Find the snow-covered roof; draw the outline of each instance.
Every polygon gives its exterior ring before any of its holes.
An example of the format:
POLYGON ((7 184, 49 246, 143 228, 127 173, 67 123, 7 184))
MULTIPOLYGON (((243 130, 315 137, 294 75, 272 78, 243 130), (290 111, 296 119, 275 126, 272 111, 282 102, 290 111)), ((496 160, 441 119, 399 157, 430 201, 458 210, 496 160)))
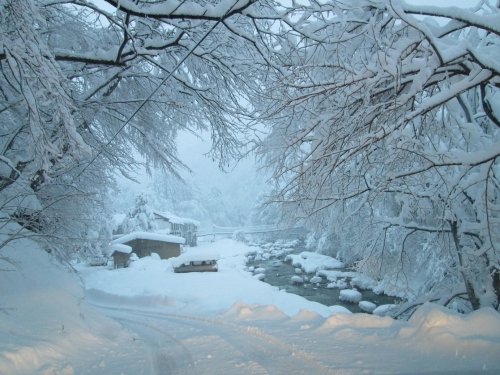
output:
POLYGON ((124 244, 118 243, 112 243, 106 250, 106 252, 108 256, 111 255, 116 252, 127 254, 133 253, 131 252, 133 251, 132 247, 124 244))
POLYGON ((169 212, 164 212, 156 211, 155 209, 154 214, 172 223, 177 224, 192 224, 196 226, 200 226, 200 222, 189 218, 185 218, 179 217, 169 212))
POLYGON ((197 252, 193 251, 191 252, 185 253, 176 258, 172 259, 172 267, 178 267, 186 263, 200 261, 213 261, 213 260, 217 261, 220 257, 218 253, 204 252, 197 252))
POLYGON ((137 231, 123 236, 119 238, 112 241, 112 244, 121 244, 138 239, 144 239, 156 241, 175 243, 184 244, 186 240, 182 237, 171 235, 147 232, 141 232, 137 231))

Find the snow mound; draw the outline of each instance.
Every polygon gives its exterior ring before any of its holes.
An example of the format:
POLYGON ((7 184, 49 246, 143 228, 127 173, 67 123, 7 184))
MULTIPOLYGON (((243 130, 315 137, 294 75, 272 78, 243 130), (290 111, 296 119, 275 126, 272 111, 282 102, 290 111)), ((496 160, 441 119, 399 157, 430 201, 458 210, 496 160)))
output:
POLYGON ((256 273, 258 274, 253 275, 254 278, 258 280, 263 281, 265 278, 265 274, 261 273, 256 273))
MULTIPOLYGON (((61 265, 34 242, 27 238, 12 241, 2 248, 2 258, 0 262, 0 299, 0 374, 91 374, 102 375, 112 373, 139 373, 149 367, 147 350, 143 343, 134 342, 132 335, 124 331, 119 324, 101 314, 88 304, 76 274, 61 265), (128 363, 122 363, 125 356, 129 359, 128 363), (4 262, 8 258, 12 263, 4 262)), ((0 242, 6 237, 0 233, 0 242)))
POLYGON ((345 289, 340 291, 339 300, 346 302, 353 303, 358 303, 362 298, 362 294, 358 291, 354 289, 345 289))
POLYGON ((376 304, 373 303, 368 301, 360 301, 358 304, 359 308, 363 311, 368 313, 372 313, 375 309, 377 307, 376 304))
POLYGON ((498 353, 500 353, 500 314, 491 308, 483 308, 466 315, 461 315, 448 310, 442 306, 429 303, 424 303, 413 315, 408 322, 408 326, 400 328, 398 338, 412 344, 418 350, 429 352, 438 352, 442 355, 449 355, 465 362, 470 369, 476 369, 491 370, 487 373, 498 373, 498 353), (497 368, 496 372, 489 369, 497 368))
POLYGON ((335 314, 325 320, 324 324, 320 328, 320 330, 331 330, 346 326, 351 329, 362 328, 385 328, 400 324, 399 322, 391 318, 387 317, 382 317, 374 316, 366 314, 335 314))
POLYGON ((299 312, 290 319, 290 323, 296 323, 311 322, 320 320, 324 320, 324 318, 320 315, 316 313, 309 310, 303 309, 302 308, 299 312))
POLYGON ((373 290, 376 286, 376 281, 371 278, 368 276, 360 274, 359 274, 352 278, 350 283, 352 287, 355 287, 359 289, 366 290, 373 290))
POLYGON ((314 273, 319 270, 326 269, 333 269, 340 268, 344 267, 344 264, 338 260, 332 257, 312 252, 306 251, 299 254, 290 254, 286 256, 285 261, 290 261, 294 267, 299 267, 303 269, 307 273, 314 273))
POLYGON ((460 336, 464 337, 477 335, 487 337, 496 337, 500 336, 500 314, 491 308, 483 308, 466 315, 455 313, 447 309, 442 306, 430 303, 424 303, 413 315, 408 321, 413 325, 422 333, 434 333, 453 332, 455 336, 460 336))
POLYGON ((322 278, 319 276, 316 276, 312 277, 309 281, 311 282, 309 283, 317 284, 322 282, 322 278))
POLYGON ((372 313, 375 315, 382 316, 386 316, 390 315, 392 311, 396 310, 398 307, 398 305, 394 304, 383 304, 385 305, 381 305, 375 308, 372 313))
POLYGON ((273 305, 263 305, 253 304, 249 305, 242 302, 236 302, 225 312, 221 315, 226 318, 230 318, 238 320, 285 320, 289 317, 281 311, 277 306, 273 305))
POLYGON ((296 275, 291 277, 291 282, 294 284, 303 284, 304 282, 304 278, 300 276, 299 276, 296 275))
POLYGON ((327 284, 327 288, 332 289, 334 288, 343 289, 347 288, 348 285, 345 279, 339 279, 335 281, 333 281, 327 284))

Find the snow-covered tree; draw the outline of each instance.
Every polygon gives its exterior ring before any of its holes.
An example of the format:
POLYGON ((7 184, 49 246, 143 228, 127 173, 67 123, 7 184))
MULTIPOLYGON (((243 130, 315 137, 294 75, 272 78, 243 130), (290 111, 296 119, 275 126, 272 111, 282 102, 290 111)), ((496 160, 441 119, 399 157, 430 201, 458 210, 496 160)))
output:
POLYGON ((0 208, 3 220, 15 220, 39 236, 62 237, 86 232, 85 226, 99 226, 107 213, 101 213, 101 220, 92 220, 99 212, 99 206, 88 202, 103 196, 113 177, 112 169, 127 175, 136 167, 154 166, 174 174, 184 165, 176 156, 175 138, 179 129, 195 132, 203 128, 210 132, 214 146, 211 153, 222 162, 239 152, 239 136, 247 113, 253 109, 247 104, 258 100, 265 57, 254 45, 253 20, 245 14, 255 1, 218 1, 212 2, 186 1, 107 1, 112 10, 85 0, 54 1, 50 0, 0 0, 0 208))
POLYGON ((498 211, 500 138, 500 67, 497 63, 500 49, 499 6, 484 1, 468 9, 409 5, 402 1, 312 2, 302 8, 296 8, 289 22, 287 37, 282 39, 277 53, 290 61, 285 74, 277 75, 268 96, 276 103, 266 112, 272 123, 271 133, 263 147, 268 163, 275 170, 276 190, 275 201, 294 211, 295 217, 308 219, 311 226, 321 233, 326 230, 330 243, 347 258, 399 290, 406 288, 410 297, 424 293, 465 294, 474 310, 483 305, 498 308, 500 300, 500 220, 498 211))
POLYGON ((148 203, 149 199, 146 194, 139 194, 135 199, 135 206, 128 213, 121 226, 123 233, 129 233, 135 231, 146 231, 148 232, 155 231, 157 228, 155 221, 154 211, 148 203))

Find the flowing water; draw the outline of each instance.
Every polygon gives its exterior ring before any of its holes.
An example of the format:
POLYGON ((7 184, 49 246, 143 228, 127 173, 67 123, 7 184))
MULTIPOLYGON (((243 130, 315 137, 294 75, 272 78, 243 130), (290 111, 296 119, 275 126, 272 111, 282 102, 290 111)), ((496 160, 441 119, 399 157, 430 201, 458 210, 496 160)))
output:
MULTIPOLYGON (((300 244, 287 251, 268 252, 263 254, 265 256, 250 257, 247 266, 251 269, 265 268, 263 281, 286 291, 292 293, 302 296, 307 299, 313 301, 329 306, 336 305, 341 305, 353 312, 363 312, 359 307, 357 303, 351 303, 339 300, 340 289, 326 287, 331 282, 324 278, 318 283, 311 283, 307 281, 302 284, 296 284, 292 282, 292 277, 297 275, 296 268, 289 262, 285 261, 286 254, 297 254, 307 250, 300 244)), ((369 301, 377 305, 392 304, 399 302, 397 298, 388 296, 383 294, 377 294, 370 290, 365 290, 357 289, 361 292, 363 301, 369 301)), ((347 285, 346 288, 350 288, 350 279, 353 277, 344 277, 347 285)), ((301 274, 309 279, 316 275, 313 274, 301 274)), ((352 269, 344 268, 337 271, 352 272, 352 269)))

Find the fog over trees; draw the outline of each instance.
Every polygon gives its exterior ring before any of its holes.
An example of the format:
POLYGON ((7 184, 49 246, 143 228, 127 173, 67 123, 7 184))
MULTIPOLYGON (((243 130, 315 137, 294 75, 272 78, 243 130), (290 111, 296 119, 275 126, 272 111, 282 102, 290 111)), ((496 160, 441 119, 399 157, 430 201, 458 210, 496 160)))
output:
POLYGON ((80 246, 99 246, 109 233, 103 199, 113 183, 116 170, 128 177, 138 168, 158 169, 175 176, 185 167, 177 155, 176 136, 181 132, 209 132, 213 146, 211 156, 223 165, 253 150, 272 174, 273 191, 268 203, 278 206, 284 220, 305 225, 311 232, 310 244, 323 252, 332 253, 370 276, 382 280, 386 290, 407 297, 412 303, 430 299, 465 311, 485 306, 500 307, 500 165, 500 2, 478 1, 466 8, 412 5, 400 0, 377 0, 278 2, 267 0, 155 0, 108 0, 101 2, 81 0, 0 0, 0 207, 2 222, 17 221, 24 229, 10 237, 32 235, 66 256, 80 246))

